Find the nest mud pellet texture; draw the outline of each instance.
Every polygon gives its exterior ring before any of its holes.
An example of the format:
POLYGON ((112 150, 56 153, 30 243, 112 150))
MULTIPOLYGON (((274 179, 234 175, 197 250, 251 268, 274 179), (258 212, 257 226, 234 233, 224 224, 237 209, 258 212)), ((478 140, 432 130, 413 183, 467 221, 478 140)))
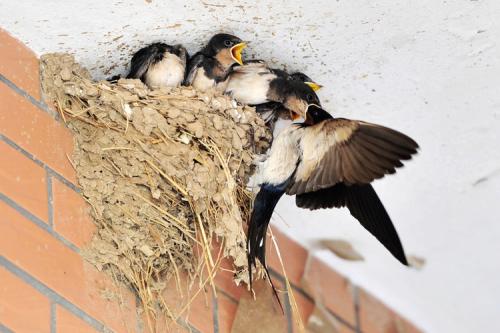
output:
POLYGON ((216 273, 221 257, 230 257, 234 263, 235 283, 247 280, 244 226, 249 214, 252 196, 245 188, 253 170, 252 163, 255 156, 268 148, 271 137, 262 120, 251 107, 238 105, 228 97, 211 92, 198 92, 190 87, 150 90, 138 80, 121 79, 115 84, 104 81, 94 82, 87 71, 68 54, 48 54, 41 57, 43 89, 47 103, 54 106, 74 134, 75 150, 71 160, 75 168, 83 196, 92 208, 92 214, 98 230, 91 244, 82 252, 86 259, 102 270, 132 287, 137 293, 147 311, 157 311, 161 302, 156 299, 170 278, 177 278, 186 272, 191 279, 210 283, 216 273), (211 250, 214 237, 223 245, 218 255, 211 250))

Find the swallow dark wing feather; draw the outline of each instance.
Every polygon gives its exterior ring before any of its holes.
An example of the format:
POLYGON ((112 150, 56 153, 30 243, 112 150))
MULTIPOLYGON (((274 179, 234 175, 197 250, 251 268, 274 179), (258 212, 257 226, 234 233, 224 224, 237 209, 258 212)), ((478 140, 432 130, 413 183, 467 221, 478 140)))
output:
POLYGON ((408 264, 402 245, 396 230, 388 214, 378 196, 373 188, 370 184, 350 185, 344 183, 340 183, 331 187, 314 192, 304 193, 296 196, 296 205, 299 207, 312 210, 318 209, 347 207, 353 217, 357 219, 363 227, 367 230, 383 244, 389 252, 404 265, 408 264))
POLYGON ((197 71, 197 69, 201 66, 204 59, 205 59, 205 55, 199 52, 198 52, 190 58, 188 63, 188 67, 186 71, 186 76, 184 81, 184 85, 191 85, 196 75, 197 71))
POLYGON ((306 128, 300 143, 302 158, 298 166, 292 183, 286 192, 290 195, 311 192, 327 188, 341 182, 349 184, 366 184, 387 174, 394 173, 395 169, 403 165, 400 161, 410 159, 412 154, 416 153, 418 146, 416 142, 404 134, 386 127, 360 121, 337 118, 328 120, 306 128))
POLYGON ((133 55, 131 62, 131 66, 129 74, 128 73, 127 78, 132 78, 144 80, 144 76, 148 70, 151 65, 162 60, 164 52, 166 51, 164 47, 162 48, 160 43, 156 43, 141 49, 133 55))
POLYGON ((296 206, 311 209, 347 207, 352 215, 394 255, 402 264, 408 264, 399 238, 389 216, 373 188, 369 183, 390 173, 394 173, 397 168, 403 166, 401 161, 410 159, 417 151, 417 143, 404 134, 382 126, 360 121, 337 118, 333 119, 327 112, 318 107, 309 105, 305 123, 291 126, 276 137, 267 158, 259 172, 262 186, 256 198, 249 227, 248 249, 249 265, 255 265, 257 258, 265 267, 265 240, 266 230, 277 202, 284 192, 290 195, 296 195, 296 206))

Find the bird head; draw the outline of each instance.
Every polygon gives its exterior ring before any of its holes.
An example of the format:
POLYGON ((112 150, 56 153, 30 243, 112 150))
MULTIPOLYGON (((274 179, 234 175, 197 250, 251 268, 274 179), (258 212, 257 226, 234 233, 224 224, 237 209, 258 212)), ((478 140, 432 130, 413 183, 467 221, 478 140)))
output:
POLYGON ((220 63, 226 67, 229 67, 236 63, 240 65, 244 64, 243 63, 242 58, 242 53, 243 49, 247 46, 247 42, 242 41, 241 39, 235 36, 229 34, 221 33, 213 36, 210 40, 206 48, 210 56, 214 56, 220 63))
POLYGON ((308 125, 313 125, 321 122, 325 120, 331 119, 333 118, 328 112, 323 109, 318 105, 314 104, 309 104, 306 111, 305 121, 304 123, 308 125))
POLYGON ((293 121, 301 117, 305 119, 306 117, 306 112, 310 104, 320 105, 319 98, 311 87, 305 83, 297 80, 290 80, 286 82, 287 88, 284 92, 283 104, 287 109, 291 111, 291 117, 293 121))
POLYGON ((187 49, 181 44, 177 44, 172 46, 170 52, 176 55, 180 58, 185 62, 189 56, 187 49))
POLYGON ((301 72, 297 72, 293 73, 289 76, 293 79, 291 80, 297 80, 303 82, 309 86, 314 90, 312 91, 317 91, 322 88, 322 85, 320 85, 314 82, 310 77, 305 74, 301 72))

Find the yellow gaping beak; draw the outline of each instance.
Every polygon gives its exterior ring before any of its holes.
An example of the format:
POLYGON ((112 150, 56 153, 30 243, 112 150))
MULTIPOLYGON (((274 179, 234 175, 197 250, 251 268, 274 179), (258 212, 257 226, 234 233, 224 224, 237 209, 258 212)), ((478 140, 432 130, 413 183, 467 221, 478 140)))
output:
POLYGON ((233 46, 230 50, 232 58, 240 65, 243 65, 242 57, 241 54, 243 50, 247 45, 244 41, 233 46))
POLYGON ((322 85, 317 84, 314 82, 303 82, 313 89, 313 91, 316 91, 322 88, 322 85))

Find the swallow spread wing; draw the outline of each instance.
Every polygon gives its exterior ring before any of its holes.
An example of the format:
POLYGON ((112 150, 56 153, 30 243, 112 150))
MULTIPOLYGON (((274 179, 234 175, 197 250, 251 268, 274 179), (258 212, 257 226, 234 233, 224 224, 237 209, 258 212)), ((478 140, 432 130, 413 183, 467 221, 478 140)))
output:
POLYGON ((265 257, 267 227, 275 207, 283 194, 296 195, 296 203, 298 207, 314 210, 318 209, 347 207, 352 215, 404 265, 408 263, 398 235, 387 212, 370 183, 374 180, 395 173, 395 169, 403 166, 401 161, 408 160, 417 152, 418 144, 412 139, 404 134, 386 127, 361 121, 338 118, 334 118, 318 106, 310 105, 306 113, 306 121, 302 124, 294 124, 282 132, 274 141, 267 158, 261 167, 258 175, 261 188, 255 199, 248 231, 248 257, 250 280, 252 280, 252 268, 258 259, 267 272, 265 257))

